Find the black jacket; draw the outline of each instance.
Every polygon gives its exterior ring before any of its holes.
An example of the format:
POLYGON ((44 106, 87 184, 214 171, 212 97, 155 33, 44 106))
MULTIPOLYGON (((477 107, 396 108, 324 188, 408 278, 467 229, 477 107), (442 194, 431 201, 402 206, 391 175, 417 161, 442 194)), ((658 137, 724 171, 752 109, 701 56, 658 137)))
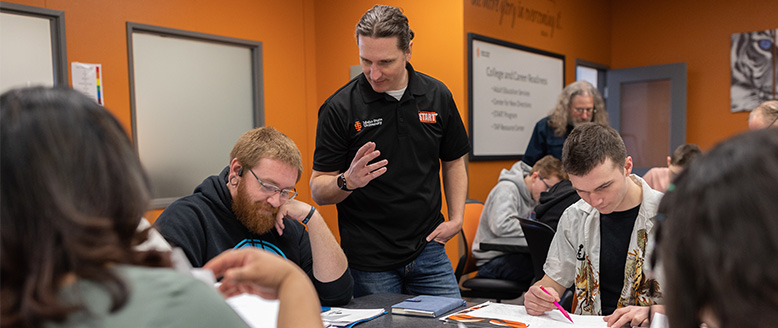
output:
POLYGON ((353 282, 348 268, 338 280, 327 283, 318 282, 313 275, 313 262, 309 236, 303 225, 295 221, 284 219, 285 228, 283 235, 279 236, 275 229, 261 235, 250 232, 236 217, 232 210, 232 197, 226 185, 229 166, 217 176, 208 177, 197 187, 192 195, 181 198, 166 208, 156 221, 154 225, 173 246, 181 247, 194 267, 201 267, 209 260, 226 250, 253 246, 282 256, 295 263, 306 272, 313 283, 323 305, 342 305, 348 303, 352 296, 353 282))
POLYGON ((556 230, 558 223, 563 212, 571 205, 578 201, 581 198, 573 188, 571 182, 568 180, 562 180, 562 181, 551 187, 548 192, 542 192, 538 203, 535 208, 535 214, 536 220, 547 224, 556 230))

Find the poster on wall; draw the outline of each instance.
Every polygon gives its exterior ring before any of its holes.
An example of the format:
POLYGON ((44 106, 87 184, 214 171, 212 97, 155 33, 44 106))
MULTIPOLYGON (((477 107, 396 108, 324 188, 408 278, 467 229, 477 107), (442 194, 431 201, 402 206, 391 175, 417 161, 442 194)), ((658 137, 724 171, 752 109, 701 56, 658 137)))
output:
POLYGON ((482 160, 519 160, 526 149, 536 122, 547 115, 554 107, 558 96, 564 87, 564 56, 480 35, 468 33, 469 113, 469 129, 472 148, 470 159, 475 161, 482 160))
POLYGON ((101 74, 102 70, 101 64, 91 64, 75 62, 71 62, 72 82, 72 88, 85 94, 91 98, 100 105, 104 105, 102 82, 101 74))
POLYGON ((750 111, 763 102, 776 99, 778 76, 776 71, 778 67, 778 54, 776 44, 776 38, 778 34, 778 29, 732 34, 730 58, 731 66, 731 112, 750 111))

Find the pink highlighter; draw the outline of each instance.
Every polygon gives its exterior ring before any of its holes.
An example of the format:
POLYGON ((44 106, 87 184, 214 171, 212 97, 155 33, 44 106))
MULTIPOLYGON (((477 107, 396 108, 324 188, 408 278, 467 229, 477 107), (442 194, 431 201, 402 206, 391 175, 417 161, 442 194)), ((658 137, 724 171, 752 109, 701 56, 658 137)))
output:
MULTIPOLYGON (((571 323, 574 323, 567 311, 562 307, 561 306, 558 302, 554 301, 554 304, 563 314, 571 323)), ((546 294, 551 295, 543 286, 540 286, 540 287, 546 294)))

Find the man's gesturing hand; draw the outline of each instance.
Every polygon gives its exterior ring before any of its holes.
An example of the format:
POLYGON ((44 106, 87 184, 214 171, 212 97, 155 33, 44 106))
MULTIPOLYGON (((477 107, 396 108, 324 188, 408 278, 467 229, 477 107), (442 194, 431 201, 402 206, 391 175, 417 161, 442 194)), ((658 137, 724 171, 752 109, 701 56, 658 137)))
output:
POLYGON ((376 150, 376 144, 372 141, 364 144, 357 152, 349 168, 344 175, 349 189, 355 189, 364 187, 372 180, 384 174, 387 170, 388 159, 381 160, 374 163, 368 164, 371 161, 380 156, 380 151, 376 150))

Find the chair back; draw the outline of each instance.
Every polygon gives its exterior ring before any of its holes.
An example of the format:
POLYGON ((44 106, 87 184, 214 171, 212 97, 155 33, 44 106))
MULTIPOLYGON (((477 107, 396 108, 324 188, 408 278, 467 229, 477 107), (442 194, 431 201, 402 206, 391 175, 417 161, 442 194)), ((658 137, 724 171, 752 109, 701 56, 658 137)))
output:
POLYGON ((529 248, 535 275, 535 281, 540 280, 544 275, 543 266, 546 260, 549 249, 555 233, 555 230, 546 224, 535 220, 523 218, 519 218, 521 227, 529 248))
POLYGON ((476 261, 472 254, 471 246, 477 231, 482 211, 484 206, 482 202, 472 199, 468 199, 465 205, 465 209, 461 234, 465 250, 460 258, 455 271, 455 276, 457 281, 460 285, 460 292, 463 297, 495 299, 498 303, 505 299, 514 299, 519 297, 529 288, 529 284, 523 284, 515 281, 489 278, 475 277, 464 279, 462 277, 477 271, 476 261))
POLYGON ((467 199, 466 201, 462 228, 461 233, 465 250, 462 255, 456 268, 455 275, 458 281, 461 276, 472 272, 477 271, 476 261, 472 254, 471 245, 477 231, 480 218, 484 205, 479 200, 471 199, 467 199))

